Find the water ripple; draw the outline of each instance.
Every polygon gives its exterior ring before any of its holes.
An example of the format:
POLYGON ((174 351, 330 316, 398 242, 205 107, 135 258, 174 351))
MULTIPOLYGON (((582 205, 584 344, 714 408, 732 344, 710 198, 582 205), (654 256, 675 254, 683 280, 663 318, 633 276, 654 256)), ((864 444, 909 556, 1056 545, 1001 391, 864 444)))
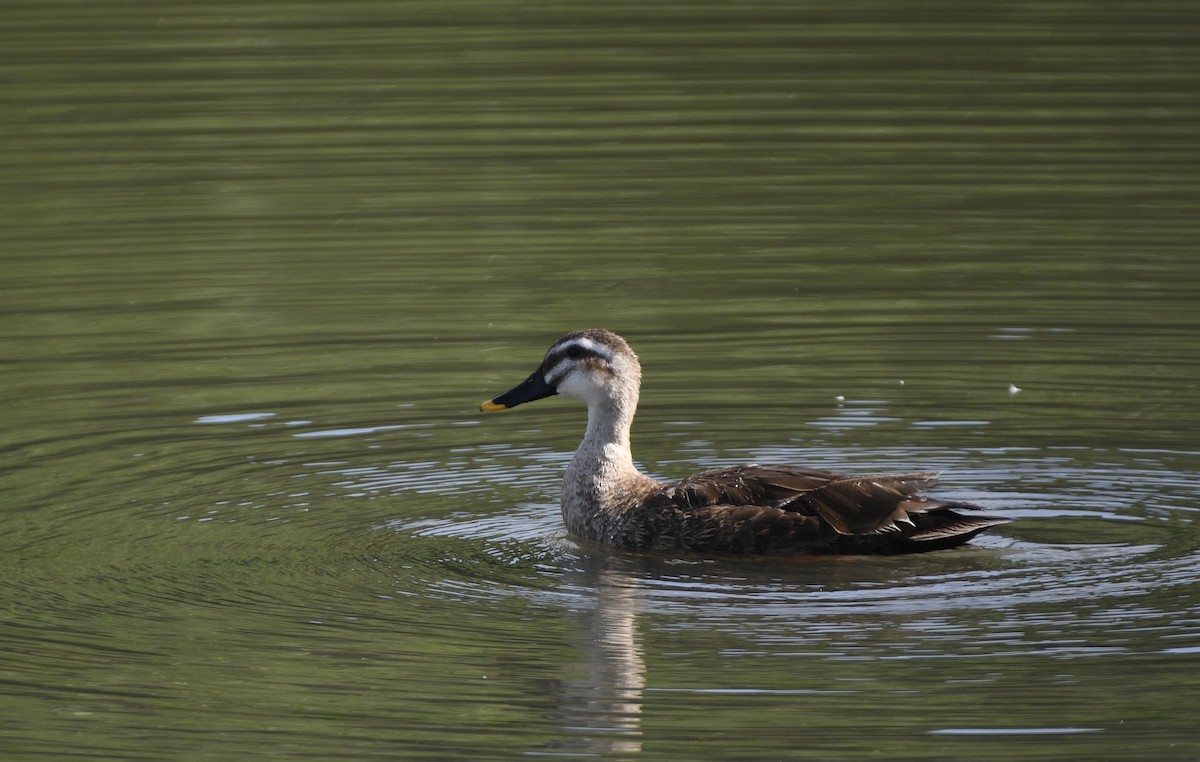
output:
MULTIPOLYGON (((1174 589, 1182 596, 1197 582, 1200 554, 1182 548, 1195 540, 1187 503, 1165 486, 1195 492, 1190 474, 1167 471, 1160 462, 1081 464, 1078 453, 1006 452, 1000 466, 963 465, 962 454, 903 452, 905 461, 954 467, 944 492, 1016 514, 1020 521, 959 551, 904 558, 769 559, 657 558, 578 544, 565 535, 554 499, 567 455, 547 450, 463 449, 452 463, 394 463, 383 469, 346 469, 338 485, 352 495, 450 493, 454 484, 470 483, 468 494, 491 494, 490 507, 387 520, 374 528, 416 553, 406 559, 421 568, 435 566, 444 577, 431 586, 437 595, 471 601, 509 595, 568 608, 587 605, 594 592, 562 582, 583 573, 597 553, 633 581, 641 613, 661 619, 664 630, 723 632, 780 652, 817 652, 830 659, 862 658, 860 643, 891 639, 892 645, 871 657, 887 659, 985 658, 1036 655, 1066 660, 1151 652, 1178 652, 1178 641, 1200 637, 1195 619, 1150 601, 1169 600, 1174 589), (419 547, 441 554, 448 540, 476 548, 476 560, 421 557, 419 547), (964 486, 973 480, 981 484, 1020 484, 1022 489, 981 493, 964 486), (548 502, 515 501, 508 508, 498 495, 543 495, 548 502), (495 564, 524 570, 513 574, 498 573, 495 564)), ((813 453, 773 452, 790 460, 813 462, 813 453)), ((815 461, 843 459, 846 453, 824 452, 815 461)))

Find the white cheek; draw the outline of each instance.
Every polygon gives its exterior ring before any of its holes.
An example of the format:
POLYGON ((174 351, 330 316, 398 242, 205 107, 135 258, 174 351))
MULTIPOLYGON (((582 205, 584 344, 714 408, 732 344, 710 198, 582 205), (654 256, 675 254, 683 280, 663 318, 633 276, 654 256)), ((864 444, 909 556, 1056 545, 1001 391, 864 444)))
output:
POLYGON ((559 383, 557 389, 559 394, 589 403, 596 394, 597 390, 592 384, 587 383, 582 374, 573 370, 565 376, 559 383))

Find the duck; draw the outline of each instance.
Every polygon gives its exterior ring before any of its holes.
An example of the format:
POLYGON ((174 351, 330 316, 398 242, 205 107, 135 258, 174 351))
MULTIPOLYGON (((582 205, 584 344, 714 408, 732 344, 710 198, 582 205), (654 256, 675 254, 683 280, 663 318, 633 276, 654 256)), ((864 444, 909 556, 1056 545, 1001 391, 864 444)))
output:
POLYGON ((567 531, 577 537, 630 551, 732 555, 819 555, 904 554, 947 549, 963 545, 985 530, 1008 523, 1011 519, 980 513, 986 509, 971 503, 925 496, 920 492, 936 482, 937 472, 919 472, 855 475, 791 465, 750 464, 707 470, 676 481, 660 481, 637 470, 630 446, 632 425, 639 398, 642 374, 640 360, 623 337, 603 328, 569 332, 551 345, 539 366, 523 382, 479 405, 482 412, 502 411, 558 394, 584 403, 588 409, 585 433, 565 472, 561 489, 561 511, 567 531))

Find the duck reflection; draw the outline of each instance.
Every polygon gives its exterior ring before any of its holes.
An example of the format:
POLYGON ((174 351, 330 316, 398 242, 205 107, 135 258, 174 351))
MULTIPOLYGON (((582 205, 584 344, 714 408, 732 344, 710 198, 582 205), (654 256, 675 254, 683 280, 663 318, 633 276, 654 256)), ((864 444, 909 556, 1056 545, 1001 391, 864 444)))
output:
POLYGON ((641 751, 641 717, 645 684, 645 662, 637 625, 639 603, 638 582, 635 575, 617 568, 619 561, 602 554, 579 558, 577 567, 567 574, 566 587, 579 593, 580 608, 576 611, 581 642, 579 652, 588 658, 576 674, 565 681, 561 721, 570 746, 598 752, 637 753, 641 751))

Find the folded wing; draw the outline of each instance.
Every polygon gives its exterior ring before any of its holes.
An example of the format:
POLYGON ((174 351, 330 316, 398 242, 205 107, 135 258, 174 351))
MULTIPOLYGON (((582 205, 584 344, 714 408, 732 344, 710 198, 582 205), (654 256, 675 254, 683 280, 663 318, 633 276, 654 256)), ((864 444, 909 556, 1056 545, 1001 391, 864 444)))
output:
POLYGON ((801 467, 750 465, 707 471, 669 485, 647 499, 646 508, 657 509, 652 532, 661 537, 654 545, 709 551, 773 553, 905 553, 941 549, 962 544, 989 527, 1009 522, 1003 517, 964 515, 959 510, 983 510, 972 504, 921 496, 919 491, 937 482, 933 472, 857 476, 801 467))

